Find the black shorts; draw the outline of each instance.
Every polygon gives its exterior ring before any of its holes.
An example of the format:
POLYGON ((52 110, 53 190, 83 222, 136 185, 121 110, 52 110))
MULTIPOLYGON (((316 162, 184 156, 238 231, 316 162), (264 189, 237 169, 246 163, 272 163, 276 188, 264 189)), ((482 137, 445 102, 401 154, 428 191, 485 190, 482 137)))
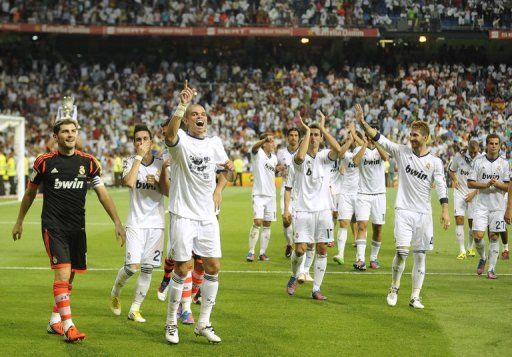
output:
POLYGON ((43 228, 42 231, 43 239, 48 257, 49 255, 50 263, 52 269, 59 269, 66 266, 71 266, 72 272, 85 272, 87 267, 87 258, 86 260, 87 246, 85 228, 77 230, 66 231, 47 228, 43 228))

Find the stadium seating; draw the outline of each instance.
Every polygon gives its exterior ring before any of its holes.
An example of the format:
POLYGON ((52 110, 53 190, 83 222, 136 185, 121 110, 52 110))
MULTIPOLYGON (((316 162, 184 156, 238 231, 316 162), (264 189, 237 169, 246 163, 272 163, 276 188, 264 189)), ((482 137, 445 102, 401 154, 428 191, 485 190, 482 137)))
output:
MULTIPOLYGON (((296 112, 301 111, 304 117, 313 117, 317 108, 327 113, 333 130, 341 141, 345 125, 354 119, 352 109, 357 100, 364 104, 369 120, 380 126, 383 133, 398 142, 405 142, 408 134, 407 124, 416 119, 426 120, 431 126, 433 149, 447 164, 453 154, 472 137, 482 140, 490 132, 497 132, 510 144, 512 117, 511 91, 512 67, 504 65, 483 67, 475 66, 430 64, 426 66, 412 65, 406 68, 399 67, 396 73, 385 73, 381 67, 357 67, 346 66, 337 71, 324 72, 315 66, 272 67, 265 70, 257 68, 229 67, 222 63, 210 66, 200 63, 161 62, 156 68, 139 63, 116 64, 82 63, 78 65, 65 62, 54 63, 44 59, 32 60, 22 65, 18 60, 0 57, 0 113, 24 115, 27 119, 27 154, 33 158, 45 149, 45 142, 62 93, 73 93, 78 105, 82 136, 87 150, 96 154, 105 165, 116 153, 131 152, 130 132, 135 122, 147 122, 155 133, 159 130, 159 125, 173 110, 181 82, 186 78, 199 90, 198 101, 206 107, 211 119, 211 133, 221 136, 231 157, 241 156, 249 161, 248 149, 256 135, 263 131, 273 131, 279 141, 285 129, 297 124, 296 112)), ((161 146, 158 136, 155 141, 161 146)))
POLYGON ((511 20, 511 9, 506 0, 483 1, 449 1, 435 0, 429 1, 393 0, 305 1, 282 0, 278 1, 263 0, 259 1, 246 0, 224 1, 209 0, 201 1, 194 0, 176 1, 135 1, 131 2, 119 1, 18 1, 3 1, 0 11, 1 22, 55 24, 165 26, 314 26, 339 27, 380 27, 388 29, 400 28, 405 20, 409 29, 421 30, 480 30, 494 28, 510 28, 511 20))

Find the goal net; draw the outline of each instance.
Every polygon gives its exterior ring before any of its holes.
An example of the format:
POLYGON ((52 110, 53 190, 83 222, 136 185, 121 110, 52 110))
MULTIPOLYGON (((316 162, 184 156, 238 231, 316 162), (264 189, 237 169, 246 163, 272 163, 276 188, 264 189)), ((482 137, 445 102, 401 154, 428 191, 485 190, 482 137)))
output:
POLYGON ((9 188, 13 182, 16 187, 15 195, 19 202, 21 201, 25 191, 25 120, 23 117, 6 115, 0 115, 0 139, 2 150, 8 161, 10 151, 14 153, 14 157, 16 164, 16 176, 12 179, 3 180, 3 184, 7 195, 13 191, 9 188))

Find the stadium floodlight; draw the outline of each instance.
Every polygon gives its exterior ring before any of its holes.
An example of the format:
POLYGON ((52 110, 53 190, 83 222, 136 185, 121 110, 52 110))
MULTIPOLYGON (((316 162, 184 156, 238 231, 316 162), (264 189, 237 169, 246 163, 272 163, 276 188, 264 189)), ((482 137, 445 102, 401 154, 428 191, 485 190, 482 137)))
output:
POLYGON ((424 43, 427 42, 427 37, 423 35, 419 36, 419 41, 420 43, 424 43))
POLYGON ((300 42, 303 44, 308 44, 310 42, 309 38, 304 37, 302 38, 301 38, 300 42))
POLYGON ((25 118, 17 116, 0 115, 0 132, 5 132, 9 129, 14 128, 15 134, 14 147, 13 147, 15 155, 17 178, 17 197, 18 201, 22 200, 25 190, 24 160, 25 156, 25 118))

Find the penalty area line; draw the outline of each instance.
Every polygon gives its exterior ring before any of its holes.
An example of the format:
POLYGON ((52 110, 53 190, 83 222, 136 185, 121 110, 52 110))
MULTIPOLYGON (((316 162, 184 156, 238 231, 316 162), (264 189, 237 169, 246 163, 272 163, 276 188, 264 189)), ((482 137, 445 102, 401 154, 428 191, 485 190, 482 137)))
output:
MULTIPOLYGON (((274 270, 221 270, 220 273, 231 274, 285 274, 289 275, 290 271, 274 270)), ((390 272, 366 272, 366 273, 354 271, 341 272, 339 271, 328 271, 324 274, 333 275, 354 275, 365 276, 382 275, 389 276, 390 272)), ((33 266, 35 267, 12 266, 0 266, 0 270, 52 270, 48 267, 41 267, 33 266)), ((475 276, 475 273, 464 273, 442 272, 427 272, 426 275, 451 276, 475 276)), ((88 268, 87 272, 117 271, 120 269, 118 268, 88 268)), ((512 276, 512 273, 501 273, 500 276, 512 276)), ((156 269, 153 271, 163 272, 163 269, 156 269)), ((404 275, 411 275, 411 273, 404 272, 404 275)))

